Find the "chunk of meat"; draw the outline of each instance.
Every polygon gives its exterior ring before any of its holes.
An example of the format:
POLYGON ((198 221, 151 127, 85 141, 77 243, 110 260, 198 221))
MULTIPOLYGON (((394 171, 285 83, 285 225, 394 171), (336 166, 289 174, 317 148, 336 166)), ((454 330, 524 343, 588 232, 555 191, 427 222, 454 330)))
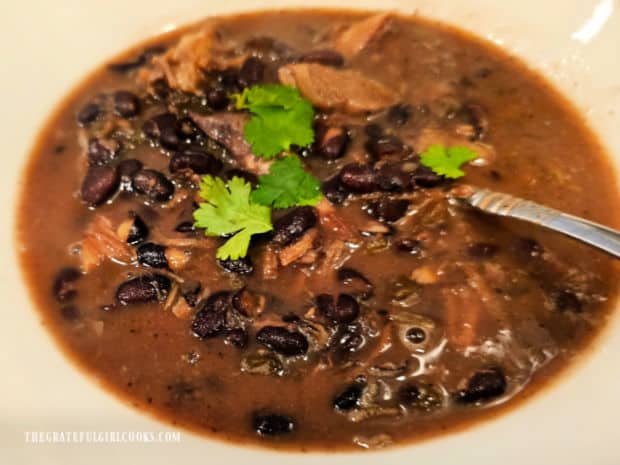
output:
POLYGON ((476 293, 470 287, 463 287, 455 290, 449 289, 443 290, 443 298, 445 309, 446 331, 449 342, 455 349, 462 350, 474 344, 477 334, 482 312, 482 303, 476 293))
POLYGON ((278 257, 273 247, 265 247, 259 257, 258 264, 258 268, 260 272, 261 277, 265 280, 270 280, 277 279, 278 275, 278 257))
POLYGON ((295 242, 279 251, 278 256, 281 266, 287 266, 296 261, 305 255, 314 247, 314 242, 318 235, 318 231, 315 227, 303 233, 305 234, 295 242))
POLYGON ((241 168, 249 172, 259 175, 267 173, 272 162, 270 162, 255 156, 252 152, 250 144, 245 139, 243 131, 244 126, 249 117, 246 113, 221 112, 205 116, 195 113, 190 113, 191 118, 206 135, 219 143, 227 149, 232 157, 241 168))
POLYGON ((208 69, 224 69, 229 67, 238 66, 245 60, 245 56, 233 56, 219 43, 216 32, 216 22, 211 22, 197 32, 183 35, 177 44, 169 49, 163 54, 152 57, 150 66, 142 69, 138 76, 139 80, 148 83, 164 77, 170 87, 186 92, 202 93, 200 86, 204 79, 204 71, 208 69))
POLYGON ((323 246, 323 259, 321 264, 317 269, 317 274, 322 275, 329 274, 342 267, 347 260, 351 257, 351 253, 345 242, 340 240, 333 240, 323 246))
POLYGON ((280 68, 278 72, 280 81, 284 84, 297 87, 303 96, 318 108, 332 110, 340 110, 351 113, 375 112, 397 103, 398 97, 396 93, 384 85, 363 75, 357 71, 349 69, 341 69, 310 63, 300 63, 296 64, 290 64, 280 68))
POLYGON ((373 15, 363 20, 354 23, 342 31, 337 37, 334 42, 335 48, 343 55, 348 58, 353 57, 382 36, 389 28, 391 15, 388 13, 382 13, 373 15))
POLYGON ((107 258, 123 264, 130 264, 135 258, 134 253, 128 244, 119 238, 114 229, 110 220, 106 217, 102 215, 96 215, 87 228, 81 246, 80 258, 82 270, 86 273, 91 271, 102 263, 107 258))
POLYGON ((334 235, 340 239, 353 242, 356 239, 357 235, 351 227, 345 221, 331 202, 324 197, 315 207, 319 215, 319 221, 322 226, 323 227, 331 231, 334 235))
POLYGON ((172 312, 177 318, 186 320, 191 316, 192 312, 191 308, 183 298, 181 298, 176 300, 176 303, 172 307, 172 312))

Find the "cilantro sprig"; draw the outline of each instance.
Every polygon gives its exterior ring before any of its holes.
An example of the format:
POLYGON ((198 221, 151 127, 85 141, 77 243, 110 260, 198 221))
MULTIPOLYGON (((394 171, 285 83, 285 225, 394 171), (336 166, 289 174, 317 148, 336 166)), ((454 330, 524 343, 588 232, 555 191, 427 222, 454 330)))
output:
POLYGON ((209 176, 204 176, 201 181, 199 195, 206 201, 199 204, 199 208, 194 213, 195 225, 200 228, 204 228, 206 236, 231 236, 217 251, 216 255, 217 259, 238 259, 246 255, 252 235, 268 232, 273 229, 270 208, 256 203, 251 198, 251 185, 239 177, 232 177, 227 186, 221 178, 209 176))
POLYGON ((236 109, 248 109, 253 115, 244 126, 244 137, 250 144, 254 154, 266 159, 271 159, 283 151, 290 149, 291 145, 306 146, 314 142, 314 133, 312 125, 314 116, 314 110, 310 102, 304 99, 296 88, 277 84, 255 85, 244 89, 242 93, 233 94, 233 98, 236 102, 236 109))
POLYGON ((252 200, 260 204, 277 208, 288 208, 293 206, 316 205, 322 197, 319 180, 305 170, 299 157, 292 155, 288 155, 274 162, 271 166, 268 174, 260 176, 257 189, 253 191, 251 196, 252 200))
POLYGON ((458 146, 447 147, 440 145, 432 145, 424 152, 420 154, 420 160, 421 164, 429 168, 438 175, 442 175, 451 179, 458 179, 466 174, 460 169, 463 164, 478 157, 476 152, 466 147, 458 146))
POLYGON ((195 227, 204 229, 207 236, 221 236, 228 237, 227 241, 217 250, 216 257, 223 260, 230 259, 235 260, 246 256, 252 236, 271 231, 273 227, 271 220, 272 208, 285 208, 304 205, 316 205, 322 197, 319 181, 305 170, 300 159, 293 155, 289 155, 272 163, 268 174, 260 176, 258 188, 253 190, 249 183, 238 177, 234 177, 226 184, 222 178, 206 175, 201 180, 199 195, 204 200, 194 212, 195 227))

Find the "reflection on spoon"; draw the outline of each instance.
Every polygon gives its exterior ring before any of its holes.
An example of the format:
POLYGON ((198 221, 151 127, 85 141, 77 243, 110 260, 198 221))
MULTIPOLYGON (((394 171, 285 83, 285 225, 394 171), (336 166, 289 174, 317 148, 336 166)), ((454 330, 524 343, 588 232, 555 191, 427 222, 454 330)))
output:
POLYGON ((451 196, 464 202, 480 211, 497 215, 514 218, 532 223, 561 233, 598 248, 620 259, 620 232, 602 225, 565 213, 537 203, 502 193, 466 185, 452 189, 451 196))

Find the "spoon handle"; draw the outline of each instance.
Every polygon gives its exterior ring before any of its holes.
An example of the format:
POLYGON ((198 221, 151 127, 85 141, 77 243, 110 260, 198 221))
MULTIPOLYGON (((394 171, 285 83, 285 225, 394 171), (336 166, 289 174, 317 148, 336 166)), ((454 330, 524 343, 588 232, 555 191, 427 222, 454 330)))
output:
POLYGON ((598 248, 620 259, 620 232, 602 225, 553 209, 537 203, 502 193, 484 189, 470 187, 469 194, 461 199, 471 206, 485 212, 501 216, 510 217, 536 224, 561 233, 598 248))

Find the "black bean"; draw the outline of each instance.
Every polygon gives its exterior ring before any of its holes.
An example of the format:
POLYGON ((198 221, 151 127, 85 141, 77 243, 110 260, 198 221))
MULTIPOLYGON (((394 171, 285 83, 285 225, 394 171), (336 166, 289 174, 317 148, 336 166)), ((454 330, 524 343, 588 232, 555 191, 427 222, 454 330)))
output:
POLYGON ((91 205, 96 206, 102 204, 112 196, 118 189, 120 182, 120 177, 116 168, 107 166, 90 166, 83 181, 81 188, 81 196, 84 201, 91 205))
POLYGON ((419 344, 425 341, 426 338, 426 334, 423 328, 417 327, 413 327, 408 329, 405 335, 407 340, 415 344, 419 344))
POLYGON ((478 242, 468 246, 467 251, 468 255, 473 258, 480 259, 485 259, 490 258, 496 255, 499 249, 499 248, 496 244, 483 242, 478 242))
POLYGON ((233 68, 229 68, 219 72, 218 80, 223 87, 229 91, 236 91, 240 90, 240 85, 239 70, 233 68))
POLYGON ((230 293, 226 291, 222 291, 211 295, 205 302, 195 316, 191 326, 193 332, 200 338, 212 338, 224 333, 227 329, 227 315, 231 307, 230 293))
POLYGON ((158 141, 164 148, 176 150, 181 142, 180 125, 178 118, 173 113, 162 113, 144 122, 143 129, 144 134, 151 139, 158 141))
POLYGON ((345 190, 341 184, 338 175, 322 183, 321 187, 321 191, 330 202, 337 205, 342 203, 348 198, 350 194, 345 190))
POLYGON ((408 122, 411 117, 413 113, 413 109, 411 105, 407 104, 397 104, 389 109, 387 114, 387 118, 389 122, 395 125, 400 126, 404 125, 408 122))
POLYGON ((136 245, 144 241, 148 237, 149 233, 149 228, 144 222, 139 215, 132 213, 133 221, 129 230, 126 242, 131 245, 136 245))
POLYGON ((365 147, 368 153, 375 159, 380 159, 387 156, 396 155, 400 155, 405 152, 405 147, 402 141, 398 138, 394 136, 381 136, 383 137, 370 139, 366 142, 365 147))
POLYGON ((242 258, 236 259, 229 259, 223 260, 217 259, 218 263, 225 271, 242 275, 250 275, 254 270, 253 264, 251 258, 248 256, 242 258))
POLYGON ((551 296, 555 309, 561 312, 571 311, 578 313, 582 311, 582 303, 578 296, 572 291, 567 289, 559 289, 552 291, 551 296))
POLYGON ((206 94, 207 102, 208 106, 214 110, 221 110, 227 107, 229 103, 229 99, 228 94, 223 88, 216 87, 208 90, 206 94))
POLYGON ((198 148, 188 148, 181 152, 173 155, 169 164, 169 170, 173 173, 183 170, 190 170, 197 174, 215 174, 222 168, 222 162, 203 150, 198 148))
POLYGON ((65 320, 70 321, 75 321, 79 319, 81 315, 79 309, 73 305, 65 305, 61 307, 60 311, 61 315, 65 320))
POLYGON ((115 159, 121 148, 121 144, 117 141, 113 139, 109 139, 91 138, 88 143, 87 152, 88 161, 90 165, 105 165, 115 159))
POLYGON ((259 330, 256 336, 257 341, 271 350, 286 356, 296 356, 306 354, 309 345, 305 336, 301 333, 297 331, 290 331, 284 327, 276 326, 265 326, 259 330))
POLYGON ((367 205, 367 213, 379 221, 391 223, 396 221, 403 217, 407 211, 409 206, 409 201, 405 199, 398 199, 382 198, 376 202, 372 202, 367 205))
POLYGON ((340 294, 335 302, 333 296, 326 294, 321 294, 317 296, 315 301, 318 309, 331 320, 338 323, 349 323, 355 320, 359 315, 360 310, 359 305, 356 299, 350 295, 346 294, 340 294))
POLYGON ((143 165, 139 160, 131 158, 120 161, 117 167, 119 174, 124 182, 131 181, 131 179, 135 173, 142 169, 143 165))
POLYGON ((162 147, 171 150, 176 150, 181 143, 181 138, 177 129, 169 127, 163 127, 160 133, 159 140, 162 147))
POLYGON ((338 411, 345 412, 352 410, 360 406, 361 398, 365 388, 365 384, 358 382, 354 382, 336 395, 332 402, 333 407, 338 411))
POLYGON ((248 183, 254 188, 258 185, 258 179, 256 175, 252 173, 239 169, 229 169, 224 174, 224 178, 228 181, 234 177, 238 177, 244 180, 248 183))
POLYGON ((138 262, 142 265, 155 268, 168 268, 168 264, 165 253, 166 247, 151 242, 147 242, 140 245, 137 249, 137 254, 138 262))
POLYGON ((324 158, 328 160, 332 160, 340 158, 345 154, 349 141, 349 136, 347 130, 342 127, 321 127, 317 132, 317 138, 316 151, 324 158))
POLYGON ((489 369, 476 372, 469 380, 465 389, 459 391, 456 395, 456 401, 462 403, 468 404, 491 400, 504 394, 507 387, 507 382, 502 370, 498 367, 494 367, 489 369))
POLYGON ((411 190, 414 186, 411 177, 411 173, 405 171, 403 165, 399 163, 385 163, 380 166, 377 171, 377 182, 381 190, 391 192, 401 192, 411 190))
POLYGON ((316 225, 318 218, 314 208, 307 206, 303 206, 294 209, 279 219, 274 224, 274 232, 273 241, 280 246, 286 246, 294 242, 298 239, 309 229, 316 225))
POLYGON ((132 186, 135 192, 147 196, 150 200, 163 202, 169 200, 174 193, 175 188, 171 181, 160 172, 149 169, 141 169, 132 176, 132 186))
POLYGON ((225 339, 226 343, 230 344, 238 348, 246 348, 248 341, 248 337, 247 333, 244 329, 240 328, 236 328, 229 331, 228 332, 225 339))
POLYGON ((155 301, 164 301, 169 293, 171 285, 170 281, 166 276, 158 274, 146 274, 126 281, 119 286, 116 292, 116 301, 122 305, 127 305, 137 303, 143 303, 155 301))
POLYGON ((400 403, 406 406, 410 406, 414 405, 420 400, 421 394, 419 387, 411 382, 400 387, 398 391, 398 399, 400 403))
POLYGON ((422 242, 416 239, 408 238, 401 238, 394 241, 394 245, 397 250, 401 252, 408 253, 415 256, 421 256, 423 252, 423 246, 422 242))
POLYGON ((430 188, 435 187, 441 184, 447 180, 444 177, 437 174, 432 171, 433 170, 421 164, 412 174, 412 179, 415 184, 421 187, 430 188))
POLYGON ((341 185, 349 191, 359 193, 368 193, 378 190, 377 174, 371 166, 367 164, 352 163, 344 166, 339 173, 339 180, 341 185))
POLYGON ((80 125, 84 127, 88 126, 97 119, 102 112, 100 105, 94 102, 89 102, 81 108, 77 115, 77 120, 80 125))
POLYGON ((349 292, 353 293, 363 299, 369 299, 374 293, 374 287, 371 281, 361 273, 351 268, 343 267, 338 270, 337 275, 338 280, 349 288, 349 292))
POLYGON ((139 114, 141 109, 140 99, 136 95, 131 92, 123 90, 121 90, 114 93, 113 99, 114 103, 114 107, 116 114, 124 118, 128 118, 133 117, 139 114))
POLYGON ((358 317, 360 312, 360 308, 358 303, 356 299, 350 295, 346 294, 339 294, 336 304, 336 312, 333 319, 339 323, 349 323, 353 321, 358 317))
POLYGON ((81 272, 77 269, 72 267, 68 267, 60 270, 55 276, 52 288, 53 296, 60 302, 66 302, 75 298, 77 294, 76 282, 81 276, 81 272))
POLYGON ((248 87, 260 83, 263 79, 265 71, 265 65, 259 58, 251 56, 245 60, 239 72, 239 82, 242 87, 248 87))
POLYGON ((176 226, 175 229, 176 232, 185 233, 192 233, 196 231, 196 229, 193 221, 183 221, 176 226))
POLYGON ((370 138, 377 139, 383 136, 384 132, 383 128, 378 124, 376 123, 369 123, 364 127, 364 131, 366 135, 370 138))
POLYGON ((252 426, 255 432, 261 436, 274 436, 291 433, 295 428, 295 423, 293 419, 287 416, 276 414, 264 414, 254 413, 252 419, 252 426))
POLYGON ((152 117, 144 123, 143 130, 148 137, 154 138, 158 138, 160 134, 163 129, 168 128, 178 129, 179 123, 177 116, 175 114, 168 112, 162 113, 152 117))
POLYGON ((305 53, 300 57, 300 61, 304 63, 316 63, 321 64, 327 66, 338 67, 342 67, 345 61, 343 55, 335 50, 329 49, 319 49, 317 50, 313 50, 305 53))

